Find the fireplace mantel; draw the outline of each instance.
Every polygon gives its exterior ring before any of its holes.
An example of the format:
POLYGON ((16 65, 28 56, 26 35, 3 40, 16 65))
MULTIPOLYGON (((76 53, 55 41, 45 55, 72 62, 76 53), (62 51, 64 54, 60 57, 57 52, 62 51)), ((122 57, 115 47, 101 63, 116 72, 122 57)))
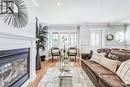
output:
POLYGON ((30 65, 29 67, 30 63, 30 49, 28 48, 21 48, 23 49, 18 49, 6 50, 0 51, 0 75, 1 73, 0 78, 0 87, 19 87, 25 83, 29 78, 30 74, 29 71, 30 73, 29 69, 30 65))
POLYGON ((33 37, 23 36, 19 35, 10 33, 0 32, 0 37, 7 38, 16 39, 29 40, 35 41, 37 39, 33 37))
POLYGON ((11 33, 1 32, 0 33, 0 51, 3 50, 19 49, 24 48, 30 48, 30 78, 20 87, 26 87, 29 83, 35 79, 36 75, 35 65, 35 61, 36 57, 35 59, 36 53, 36 47, 35 43, 36 39, 35 37, 31 37, 19 35, 11 33))

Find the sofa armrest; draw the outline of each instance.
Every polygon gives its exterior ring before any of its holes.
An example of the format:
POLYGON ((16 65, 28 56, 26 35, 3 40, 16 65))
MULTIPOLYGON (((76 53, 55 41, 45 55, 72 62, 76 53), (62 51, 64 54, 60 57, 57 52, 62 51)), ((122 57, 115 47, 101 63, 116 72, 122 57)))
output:
POLYGON ((127 87, 130 87, 130 84, 127 84, 127 87))
POLYGON ((104 75, 115 75, 115 73, 111 74, 102 74, 98 75, 101 77, 104 75))
POLYGON ((124 86, 122 87, 130 87, 130 84, 120 83, 124 86))
POLYGON ((87 59, 89 55, 88 53, 81 53, 81 58, 83 59, 87 59))

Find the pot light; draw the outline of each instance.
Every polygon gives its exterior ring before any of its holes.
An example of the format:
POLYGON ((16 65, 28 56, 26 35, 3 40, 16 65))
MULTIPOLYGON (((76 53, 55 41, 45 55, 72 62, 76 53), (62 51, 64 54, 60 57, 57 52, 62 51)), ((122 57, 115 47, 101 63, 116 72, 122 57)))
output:
POLYGON ((99 7, 102 5, 99 3, 96 5, 99 7))
POLYGON ((57 2, 57 6, 60 6, 60 2, 57 2))

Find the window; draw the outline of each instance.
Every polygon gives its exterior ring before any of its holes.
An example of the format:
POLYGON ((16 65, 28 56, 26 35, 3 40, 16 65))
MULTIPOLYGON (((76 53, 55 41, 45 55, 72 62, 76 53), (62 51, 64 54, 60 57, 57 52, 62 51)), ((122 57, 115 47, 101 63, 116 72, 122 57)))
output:
POLYGON ((58 46, 60 41, 59 40, 60 37, 59 36, 58 32, 54 32, 52 35, 52 44, 55 48, 56 47, 58 46))
POLYGON ((93 32, 91 35, 91 46, 99 46, 100 44, 99 40, 100 42, 100 33, 93 32))
POLYGON ((56 47, 63 48, 65 44, 66 49, 67 48, 72 47, 76 47, 77 45, 77 32, 75 31, 73 32, 52 32, 50 35, 50 46, 52 47, 56 47))
POLYGON ((124 41, 124 33, 122 32, 116 32, 115 35, 115 42, 116 40, 119 44, 120 43, 124 41))

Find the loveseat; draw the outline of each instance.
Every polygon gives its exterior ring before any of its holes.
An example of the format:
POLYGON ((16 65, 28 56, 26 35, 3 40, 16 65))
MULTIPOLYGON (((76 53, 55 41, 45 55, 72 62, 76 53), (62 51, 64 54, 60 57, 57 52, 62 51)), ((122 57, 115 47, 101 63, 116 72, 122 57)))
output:
MULTIPOLYGON (((84 70, 88 75, 92 81, 95 85, 97 87, 130 87, 130 60, 127 58, 127 60, 122 62, 123 61, 121 61, 117 59, 112 59, 106 58, 104 53, 96 53, 94 52, 91 58, 91 59, 87 57, 83 59, 81 59, 81 65, 84 70)), ((113 56, 112 53, 111 56, 113 56)), ((127 54, 129 54, 128 52, 127 54)), ((126 56, 128 57, 130 56, 126 56)))

